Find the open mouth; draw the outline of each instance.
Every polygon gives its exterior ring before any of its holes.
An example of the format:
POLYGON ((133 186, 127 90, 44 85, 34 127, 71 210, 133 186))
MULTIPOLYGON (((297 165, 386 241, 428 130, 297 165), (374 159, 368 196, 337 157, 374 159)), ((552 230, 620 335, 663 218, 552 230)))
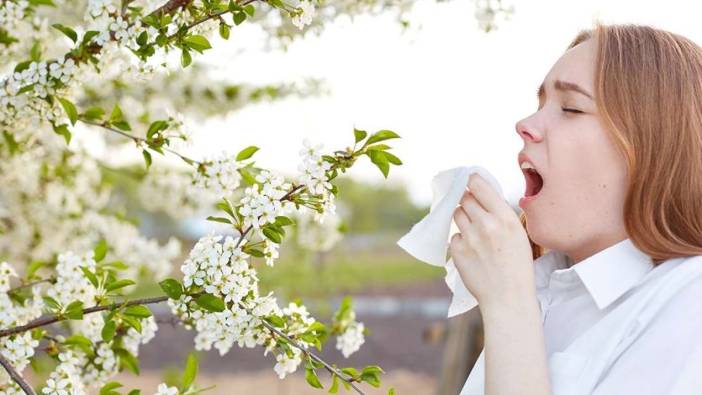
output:
POLYGON ((539 173, 535 169, 529 168, 525 168, 527 169, 522 169, 526 179, 526 187, 525 196, 528 197, 533 196, 539 193, 543 186, 543 179, 539 173))

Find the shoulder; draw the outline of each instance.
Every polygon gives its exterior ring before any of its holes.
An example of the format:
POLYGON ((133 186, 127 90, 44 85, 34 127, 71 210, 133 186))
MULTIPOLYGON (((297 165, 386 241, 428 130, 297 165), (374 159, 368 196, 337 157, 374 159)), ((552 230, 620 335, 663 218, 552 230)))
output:
MULTIPOLYGON (((649 301, 651 307, 657 306, 657 315, 667 316, 669 322, 690 324, 694 321, 698 323, 698 327, 702 330, 702 255, 697 255, 671 259, 660 264, 651 271, 651 282, 650 287, 653 292, 649 301)), ((666 320, 657 319, 659 323, 666 320)))

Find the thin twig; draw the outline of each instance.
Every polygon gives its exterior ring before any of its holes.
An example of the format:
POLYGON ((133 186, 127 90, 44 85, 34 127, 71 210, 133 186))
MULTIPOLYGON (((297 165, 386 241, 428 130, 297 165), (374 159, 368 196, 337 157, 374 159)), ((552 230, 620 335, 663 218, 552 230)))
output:
POLYGON ((31 387, 24 379, 15 369, 4 356, 0 352, 0 363, 10 376, 20 387, 27 395, 37 395, 31 387))
POLYGON ((9 293, 13 293, 25 288, 31 287, 45 282, 51 282, 55 280, 55 278, 51 277, 49 278, 43 279, 20 285, 11 289, 6 292, 9 293))
MULTIPOLYGON (((187 28, 185 29, 189 30, 194 27, 209 20, 213 19, 230 12, 229 10, 225 10, 227 11, 216 12, 218 13, 211 14, 204 18, 193 22, 185 27, 187 28)), ((258 0, 248 0, 238 5, 242 6, 242 7, 254 2, 258 0)), ((170 38, 175 37, 175 35, 173 35, 167 38, 170 38)), ((235 2, 238 3, 238 1, 235 2)))
MULTIPOLYGON (((294 346, 313 359, 321 363, 330 373, 335 374, 352 387, 360 394, 365 395, 358 387, 354 385, 352 380, 347 379, 342 372, 335 368, 331 366, 315 354, 312 352, 304 348, 295 341, 288 336, 283 333, 263 319, 261 319, 262 324, 271 331, 284 338, 294 346)), ((249 314, 251 314, 251 312, 243 306, 249 314)))
MULTIPOLYGON (((91 121, 80 119, 81 122, 91 125, 100 127, 109 131, 111 131, 129 139, 133 140, 138 145, 144 144, 148 147, 150 147, 148 143, 147 139, 130 134, 118 129, 108 126, 103 123, 91 121)), ((187 163, 200 165, 204 163, 199 161, 198 161, 181 154, 174 150, 167 147, 160 147, 161 149, 177 156, 187 163)))
MULTIPOLYGON (((278 200, 283 201, 289 198, 295 192, 300 189, 304 187, 304 185, 297 185, 282 197, 278 200)), ((252 225, 248 225, 250 226, 246 228, 237 241, 235 248, 238 248, 240 244, 243 240, 246 235, 250 232, 253 227, 252 225)))

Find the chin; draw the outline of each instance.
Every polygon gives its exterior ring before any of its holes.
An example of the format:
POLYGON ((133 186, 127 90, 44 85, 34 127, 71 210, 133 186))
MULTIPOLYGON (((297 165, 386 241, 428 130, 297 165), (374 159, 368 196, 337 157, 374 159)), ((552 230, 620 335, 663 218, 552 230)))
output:
POLYGON ((562 240, 559 240, 559 235, 562 236, 563 232, 559 231, 557 227, 553 227, 552 223, 535 220, 531 219, 528 215, 526 218, 526 227, 529 238, 535 243, 544 248, 549 250, 554 249, 558 249, 558 246, 562 244, 562 240))

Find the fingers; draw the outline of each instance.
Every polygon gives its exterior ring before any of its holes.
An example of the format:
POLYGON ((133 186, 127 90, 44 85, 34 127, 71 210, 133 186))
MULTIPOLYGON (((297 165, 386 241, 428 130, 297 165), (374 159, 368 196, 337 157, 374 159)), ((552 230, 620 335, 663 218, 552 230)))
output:
POLYGON ((471 192, 467 192, 464 196, 461 202, 461 206, 463 210, 467 215, 469 220, 473 225, 477 225, 480 227, 484 227, 484 225, 488 220, 489 213, 481 206, 471 192))
POLYGON ((456 224, 462 234, 467 234, 470 228, 471 224, 470 220, 468 216, 462 207, 463 206, 457 206, 454 211, 453 217, 456 224))
POLYGON ((504 201, 488 182, 477 173, 473 173, 469 178, 468 185, 470 192, 485 210, 496 215, 501 215, 506 205, 504 201))

